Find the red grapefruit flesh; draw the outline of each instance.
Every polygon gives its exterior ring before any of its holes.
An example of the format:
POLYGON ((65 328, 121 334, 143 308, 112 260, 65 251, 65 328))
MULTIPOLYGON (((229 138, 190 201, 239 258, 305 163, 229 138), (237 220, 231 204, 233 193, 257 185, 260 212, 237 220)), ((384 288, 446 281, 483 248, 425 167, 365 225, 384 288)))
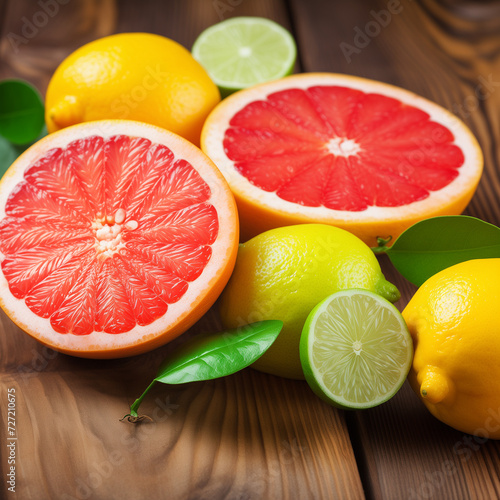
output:
POLYGON ((289 77, 242 91, 224 100, 209 115, 202 132, 202 149, 213 159, 228 181, 237 200, 243 239, 247 239, 265 230, 286 225, 309 222, 328 223, 351 231, 371 246, 376 246, 378 236, 395 239, 402 231, 417 221, 431 216, 461 213, 471 199, 482 173, 483 159, 478 143, 464 124, 440 106, 405 90, 390 85, 345 75, 308 73, 289 77))
POLYGON ((0 304, 13 321, 35 338, 57 350, 82 357, 109 358, 137 354, 166 343, 183 332, 204 314, 220 294, 232 271, 237 251, 238 223, 234 200, 227 184, 212 162, 200 151, 182 138, 157 127, 131 121, 102 121, 74 126, 46 137, 25 152, 10 168, 0 183, 0 304))

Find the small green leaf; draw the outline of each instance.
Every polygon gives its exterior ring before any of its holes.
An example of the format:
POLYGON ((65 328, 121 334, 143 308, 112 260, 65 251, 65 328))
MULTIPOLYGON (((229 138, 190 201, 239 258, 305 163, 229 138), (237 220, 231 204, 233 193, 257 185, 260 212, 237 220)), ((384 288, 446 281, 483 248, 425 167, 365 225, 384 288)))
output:
POLYGON ((3 176, 9 167, 17 157, 19 154, 16 146, 15 146, 10 142, 6 139, 0 136, 0 178, 3 176))
POLYGON ((200 335, 183 345, 181 349, 170 356, 162 363, 155 380, 169 384, 180 384, 189 382, 214 379, 232 374, 248 366, 258 359, 271 345, 277 337, 284 324, 280 321, 269 320, 250 324, 246 326, 220 333, 209 335, 200 335))
POLYGON ((5 80, 0 82, 0 135, 14 144, 19 145, 24 145, 33 142, 40 134, 44 125, 44 107, 42 99, 37 90, 30 83, 20 80, 5 80))
POLYGON ((209 380, 230 375, 247 367, 263 355, 276 339, 283 326, 283 322, 276 320, 268 320, 250 324, 242 327, 210 335, 203 334, 196 336, 166 358, 160 367, 157 376, 150 384, 139 398, 131 405, 129 414, 125 415, 122 420, 126 418, 131 422, 138 422, 144 419, 138 415, 137 411, 143 399, 156 382, 160 382, 168 384, 180 384, 197 381, 209 380))
POLYGON ((460 216, 443 216, 426 219, 415 224, 402 233, 390 248, 386 248, 386 253, 397 270, 408 280, 418 286, 425 282, 431 276, 448 267, 467 260, 485 258, 500 258, 500 228, 474 217, 458 215, 460 216))
MULTIPOLYGON (((1 136, 0 137, 0 178, 3 176, 10 166, 17 158, 20 155, 32 144, 23 145, 23 146, 13 144, 1 136)), ((47 130, 44 125, 40 134, 33 143, 36 142, 47 134, 47 130)))

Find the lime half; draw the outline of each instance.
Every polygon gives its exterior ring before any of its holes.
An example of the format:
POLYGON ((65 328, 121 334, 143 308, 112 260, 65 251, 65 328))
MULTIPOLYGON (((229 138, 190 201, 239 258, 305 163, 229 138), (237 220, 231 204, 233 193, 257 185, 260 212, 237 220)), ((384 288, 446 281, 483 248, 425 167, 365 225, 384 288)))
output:
POLYGON ((238 90, 261 83, 281 78, 292 73, 296 58, 296 45, 290 33, 280 25, 267 19, 258 17, 236 17, 221 22, 208 28, 199 35, 192 48, 192 55, 206 70, 224 97, 238 90))
POLYGON ((412 340, 405 322, 397 308, 384 298, 366 290, 353 289, 338 292, 328 297, 317 305, 308 316, 302 332, 300 343, 300 354, 302 366, 307 382, 315 393, 329 404, 346 409, 365 409, 379 405, 394 396, 405 380, 410 368, 413 356, 413 347, 412 340))

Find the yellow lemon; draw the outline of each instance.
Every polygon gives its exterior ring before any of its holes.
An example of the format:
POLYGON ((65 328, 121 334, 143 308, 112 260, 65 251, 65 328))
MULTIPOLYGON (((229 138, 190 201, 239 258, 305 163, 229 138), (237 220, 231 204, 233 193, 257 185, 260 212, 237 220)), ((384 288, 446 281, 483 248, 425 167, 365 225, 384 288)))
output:
POLYGON ((498 314, 500 299, 500 258, 471 260, 450 267, 429 278, 417 291, 403 311, 403 315, 413 338, 415 352, 413 365, 409 375, 410 384, 434 416, 455 429, 468 433, 500 439, 500 320, 498 314))
POLYGON ((253 366, 262 371, 290 378, 304 378, 300 360, 299 348, 301 332, 308 315, 317 304, 328 296, 340 290, 360 288, 374 292, 394 302, 401 296, 396 287, 385 280, 377 260, 370 248, 358 238, 345 230, 322 224, 303 224, 269 230, 240 245, 235 269, 221 297, 220 303, 221 317, 225 327, 232 328, 260 320, 273 319, 284 321, 284 326, 278 338, 271 347, 253 366))
POLYGON ((202 126, 208 113, 220 100, 219 91, 206 72, 184 47, 169 39, 158 35, 143 33, 125 33, 113 35, 96 40, 81 47, 67 57, 56 70, 49 84, 46 96, 46 122, 49 133, 81 122, 105 119, 127 119, 145 122, 162 127, 178 134, 198 145, 202 126))

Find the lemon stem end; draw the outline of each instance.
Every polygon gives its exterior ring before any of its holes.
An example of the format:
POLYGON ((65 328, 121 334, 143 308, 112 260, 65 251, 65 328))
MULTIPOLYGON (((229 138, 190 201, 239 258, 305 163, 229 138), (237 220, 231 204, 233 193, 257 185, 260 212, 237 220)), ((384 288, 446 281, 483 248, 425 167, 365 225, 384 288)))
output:
POLYGON ((376 238, 377 243, 377 247, 371 247, 371 249, 375 254, 379 254, 386 253, 389 248, 387 245, 392 239, 392 236, 386 237, 388 238, 383 238, 379 236, 379 237, 376 238))

